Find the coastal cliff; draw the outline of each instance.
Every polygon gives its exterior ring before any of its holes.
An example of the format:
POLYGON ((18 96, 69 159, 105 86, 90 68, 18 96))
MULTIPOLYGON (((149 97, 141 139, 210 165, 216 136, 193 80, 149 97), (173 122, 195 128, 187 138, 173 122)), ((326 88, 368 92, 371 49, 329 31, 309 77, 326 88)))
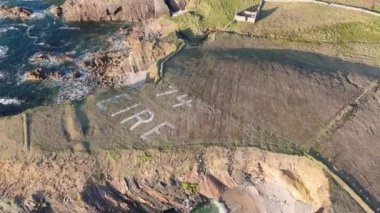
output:
POLYGON ((173 7, 171 5, 182 10, 186 5, 186 0, 167 1, 163 0, 107 0, 103 1, 95 0, 67 0, 60 6, 51 8, 51 12, 57 16, 64 18, 67 21, 105 21, 110 20, 115 21, 119 21, 140 22, 152 19, 157 18, 163 15, 170 15, 170 11, 173 7))

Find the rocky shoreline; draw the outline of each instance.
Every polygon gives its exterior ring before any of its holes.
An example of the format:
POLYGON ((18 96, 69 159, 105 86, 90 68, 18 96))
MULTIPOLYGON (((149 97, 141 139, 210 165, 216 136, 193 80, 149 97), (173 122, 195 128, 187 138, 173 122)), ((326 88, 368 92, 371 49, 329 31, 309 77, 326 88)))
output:
POLYGON ((22 7, 18 7, 0 6, 0 20, 1 18, 20 19, 30 19, 33 13, 32 11, 22 7))
MULTIPOLYGON (((58 6, 54 6, 49 9, 50 13, 67 22, 78 21, 122 21, 134 22, 133 27, 124 29, 121 28, 116 35, 120 38, 115 42, 111 37, 109 40, 111 47, 106 50, 102 50, 93 54, 90 59, 86 58, 79 61, 69 54, 57 55, 47 52, 37 53, 30 58, 29 63, 35 67, 27 71, 23 77, 23 80, 30 81, 42 81, 48 79, 54 79, 60 81, 75 80, 81 76, 80 72, 88 72, 87 78, 95 81, 98 88, 111 88, 120 86, 140 84, 144 82, 151 82, 157 80, 159 76, 156 63, 176 50, 178 45, 170 41, 165 41, 163 34, 164 34, 168 27, 161 23, 156 19, 165 15, 170 15, 170 9, 164 0, 157 0, 153 5, 151 1, 115 1, 111 3, 106 1, 98 2, 94 5, 92 0, 81 2, 69 0, 58 6), (47 71, 49 67, 68 63, 77 63, 77 67, 73 67, 72 74, 67 78, 66 74, 59 71, 47 71), (98 11, 93 14, 88 11, 98 11)), ((24 19, 32 18, 33 11, 20 7, 0 6, 0 17, 15 19, 15 18, 24 19)), ((172 1, 183 9, 188 2, 184 0, 172 1)))

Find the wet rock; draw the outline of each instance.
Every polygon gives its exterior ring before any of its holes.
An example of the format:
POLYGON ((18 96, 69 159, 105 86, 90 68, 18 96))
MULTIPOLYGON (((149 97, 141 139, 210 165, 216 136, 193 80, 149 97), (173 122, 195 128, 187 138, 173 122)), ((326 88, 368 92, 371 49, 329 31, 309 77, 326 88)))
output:
POLYGON ((58 71, 52 71, 54 72, 49 72, 47 75, 48 78, 51 78, 59 80, 63 80, 64 76, 58 71))
POLYGON ((56 6, 54 6, 50 8, 49 11, 50 13, 57 17, 61 18, 63 15, 63 11, 62 7, 58 6, 54 7, 56 6))
POLYGON ((47 76, 45 72, 43 72, 41 68, 36 68, 36 69, 29 71, 25 74, 25 80, 30 81, 35 81, 42 80, 46 79, 47 76))
POLYGON ((74 61, 74 56, 68 54, 58 55, 54 55, 50 53, 35 53, 30 59, 29 57, 29 61, 31 64, 43 66, 44 65, 56 65, 74 61))
POLYGON ((63 80, 64 76, 58 71, 48 72, 45 71, 41 68, 37 68, 27 72, 26 73, 23 78, 27 81, 41 81, 49 78, 59 80, 63 80))
POLYGON ((31 18, 32 13, 33 12, 29 10, 22 7, 14 7, 4 6, 0 6, 0 19, 3 18, 7 18, 16 19, 20 18, 21 19, 27 19, 31 18))

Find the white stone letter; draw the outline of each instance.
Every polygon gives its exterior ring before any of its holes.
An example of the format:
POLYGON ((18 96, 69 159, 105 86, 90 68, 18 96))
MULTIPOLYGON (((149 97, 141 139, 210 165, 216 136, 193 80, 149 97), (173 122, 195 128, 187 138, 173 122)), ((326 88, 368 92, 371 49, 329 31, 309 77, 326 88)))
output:
POLYGON ((124 97, 126 99, 131 99, 126 93, 124 94, 118 95, 108 99, 101 101, 96 104, 98 108, 102 110, 103 111, 107 110, 105 109, 107 108, 103 105, 106 103, 116 103, 116 99, 118 99, 124 97))
POLYGON ((167 122, 165 122, 155 127, 149 131, 140 136, 140 139, 144 141, 147 141, 148 140, 148 136, 154 133, 157 133, 155 134, 160 135, 161 131, 160 133, 160 128, 165 127, 163 126, 167 126, 172 129, 175 129, 175 127, 171 124, 167 122))
POLYGON ((148 123, 152 121, 154 117, 154 113, 149 110, 144 110, 127 118, 120 122, 120 124, 126 123, 127 122, 133 119, 135 119, 138 121, 135 124, 130 127, 130 131, 131 131, 140 125, 144 123, 148 123), (143 116, 144 114, 148 115, 146 116, 144 116, 148 118, 145 118, 143 116))
POLYGON ((132 106, 125 109, 124 109, 112 114, 111 117, 115 117, 115 116, 123 113, 128 111, 141 105, 140 103, 138 104, 136 104, 132 106))
POLYGON ((169 89, 172 89, 165 92, 156 94, 156 97, 159 97, 167 95, 173 94, 178 92, 179 91, 171 86, 169 86, 169 89))
POLYGON ((173 105, 173 108, 175 108, 186 105, 186 106, 191 107, 192 107, 192 103, 191 105, 192 100, 190 100, 192 99, 188 100, 183 99, 185 98, 189 95, 183 95, 181 96, 177 96, 176 99, 180 102, 177 104, 173 105))

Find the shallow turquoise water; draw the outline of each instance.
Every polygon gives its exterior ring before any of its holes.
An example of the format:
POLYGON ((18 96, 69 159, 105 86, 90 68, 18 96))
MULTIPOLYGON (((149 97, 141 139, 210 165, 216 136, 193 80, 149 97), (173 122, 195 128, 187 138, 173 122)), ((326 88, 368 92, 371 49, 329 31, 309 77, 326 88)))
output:
POLYGON ((110 37, 122 25, 127 25, 122 23, 110 23, 66 24, 47 13, 46 9, 50 7, 53 2, 59 2, 62 0, 1 0, 0 4, 22 6, 34 11, 33 19, 24 21, 18 20, 0 19, 0 116, 5 115, 13 114, 25 109, 45 104, 56 102, 57 96, 63 84, 56 82, 23 82, 22 77, 25 72, 37 67, 29 63, 28 59, 34 54, 39 52, 43 53, 50 52, 56 54, 70 53, 77 57, 76 62, 54 67, 45 67, 47 70, 56 71, 69 75, 74 69, 79 69, 78 63, 80 59, 84 57, 86 53, 94 52, 107 47, 106 38, 110 37))

